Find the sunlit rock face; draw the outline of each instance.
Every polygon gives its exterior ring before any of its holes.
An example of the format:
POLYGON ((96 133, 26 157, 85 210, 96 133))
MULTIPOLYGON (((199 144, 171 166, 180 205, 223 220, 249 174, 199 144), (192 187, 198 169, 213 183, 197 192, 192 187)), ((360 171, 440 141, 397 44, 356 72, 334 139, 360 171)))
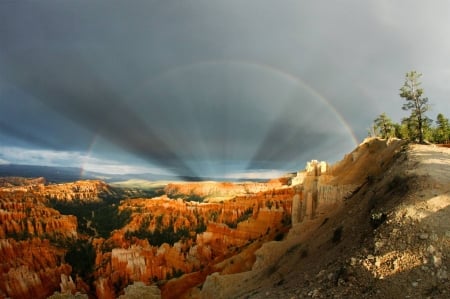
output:
POLYGON ((32 185, 34 186, 14 187, 4 188, 0 189, 0 237, 5 238, 9 237, 23 239, 35 236, 62 238, 77 237, 77 221, 76 217, 69 215, 62 215, 57 211, 47 206, 47 199, 44 195, 45 186, 41 185, 32 185))
POLYGON ((296 177, 292 180, 294 184, 298 185, 299 192, 294 196, 293 201, 292 223, 294 224, 299 223, 306 219, 313 219, 322 210, 327 210, 339 203, 348 196, 359 186, 355 183, 341 184, 335 182, 335 176, 326 162, 320 162, 316 160, 312 160, 311 162, 308 162, 303 172, 299 172, 296 177))
POLYGON ((42 180, 35 180, 31 182, 27 180, 24 184, 0 188, 0 262, 1 266, 0 297, 23 298, 45 298, 60 288, 61 276, 71 274, 71 266, 65 263, 63 259, 65 250, 57 247, 53 243, 77 237, 77 220, 75 216, 63 215, 46 205, 48 200, 45 196, 45 187, 42 180))
POLYGON ((279 188, 286 184, 286 180, 282 179, 276 179, 265 183, 244 182, 242 183, 218 182, 201 182, 179 183, 171 183, 166 186, 165 193, 171 196, 183 194, 188 195, 192 194, 204 197, 211 197, 234 196, 249 194, 252 194, 269 190, 279 188))
MULTIPOLYGON (((118 298, 128 284, 141 281, 147 285, 158 282, 163 298, 176 298, 190 292, 212 272, 233 273, 250 270, 255 260, 255 252, 264 242, 283 237, 290 227, 292 202, 296 189, 287 185, 288 179, 273 180, 267 183, 191 183, 171 185, 166 188, 170 194, 155 198, 118 199, 118 193, 101 181, 81 181, 72 183, 46 185, 44 180, 26 180, 14 179, 7 182, 0 190, 0 254, 2 259, 0 297, 22 298, 26 297, 45 298, 52 294, 68 295, 79 292, 100 298, 118 298), (101 204, 105 204, 105 200, 120 213, 129 217, 122 226, 113 230, 107 238, 99 238, 94 227, 92 236, 86 235, 89 231, 80 232, 79 219, 73 215, 63 215, 55 208, 64 208, 65 214, 70 214, 67 209, 73 207, 76 214, 83 207, 97 207, 101 204), (80 265, 88 262, 83 254, 89 251, 92 246, 92 264, 80 272, 80 265), (81 257, 73 264, 69 263, 69 252, 73 251, 81 257), (31 258, 16 261, 18 256, 27 256, 31 258)), ((93 217, 87 223, 93 222, 99 211, 89 211, 82 217, 93 217)))
POLYGON ((98 251, 96 261, 97 275, 103 280, 109 280, 109 283, 103 283, 102 289, 122 282, 142 281, 147 282, 164 280, 186 274, 162 287, 162 293, 164 298, 176 298, 202 282, 208 273, 222 271, 233 273, 250 269, 254 259, 254 252, 262 243, 286 232, 290 224, 292 201, 295 190, 287 186, 283 188, 239 196, 227 201, 212 203, 202 203, 171 199, 166 196, 152 199, 132 199, 121 202, 120 210, 132 210, 131 219, 125 227, 114 232, 110 239, 105 241, 117 244, 119 248, 115 248, 110 252, 102 253, 98 251), (179 234, 180 238, 176 240, 167 238, 173 242, 159 239, 169 232, 179 234), (236 260, 238 264, 220 264, 227 259, 241 255, 236 260))
POLYGON ((97 200, 99 193, 104 191, 106 184, 98 182, 86 182, 58 185, 44 185, 45 180, 39 179, 8 178, 3 180, 3 186, 0 190, 0 260, 1 267, 0 297, 23 298, 45 298, 56 291, 66 291, 74 288, 70 282, 69 276, 72 270, 70 265, 64 262, 64 256, 66 251, 65 244, 70 240, 78 238, 77 225, 77 218, 72 215, 62 215, 48 204, 50 199, 64 200, 87 199, 91 196, 97 200))
POLYGON ((341 161, 331 166, 322 161, 313 160, 307 163, 305 170, 297 173, 297 176, 292 179, 292 184, 297 186, 299 192, 293 198, 292 221, 294 225, 308 219, 312 219, 322 213, 326 212, 340 204, 372 177, 382 172, 388 162, 404 142, 400 140, 391 140, 387 141, 376 139, 371 139, 364 142, 352 152, 344 157, 341 161))
POLYGON ((111 188, 105 183, 101 181, 93 180, 91 181, 79 181, 72 183, 58 184, 45 186, 43 193, 47 198, 60 201, 69 202, 73 202, 75 201, 80 202, 84 202, 101 201, 101 198, 112 194, 111 188))
POLYGON ((0 281, 0 297, 3 298, 9 297, 14 298, 45 298, 60 289, 60 284, 62 275, 69 275, 71 271, 71 267, 63 262, 64 251, 55 247, 47 240, 43 240, 36 238, 22 241, 16 241, 12 239, 0 239, 0 262, 1 266, 0 281))

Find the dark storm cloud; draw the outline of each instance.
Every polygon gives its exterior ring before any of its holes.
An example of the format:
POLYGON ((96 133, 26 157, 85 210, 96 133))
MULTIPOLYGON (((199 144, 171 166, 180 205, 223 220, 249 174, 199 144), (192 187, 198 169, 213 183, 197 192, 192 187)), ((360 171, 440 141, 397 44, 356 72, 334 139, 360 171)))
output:
MULTIPOLYGON (((347 121, 360 141, 366 136, 367 128, 378 114, 385 111, 395 119, 402 115, 398 91, 406 71, 415 68, 424 73, 424 90, 440 112, 450 115, 444 98, 449 94, 450 65, 447 58, 450 48, 449 4, 444 1, 423 4, 419 1, 341 1, 337 4, 319 1, 227 1, 194 0, 186 1, 6 1, 0 2, 0 89, 18 89, 24 95, 0 93, 0 133, 9 138, 1 141, 12 146, 17 138, 39 147, 80 151, 91 147, 90 141, 97 135, 136 156, 183 175, 232 171, 237 164, 250 169, 291 168, 312 158, 337 160, 354 145, 347 121), (303 81, 319 93, 313 94, 295 80, 303 81)), ((108 155, 108 147, 98 145, 93 148, 108 155)))
POLYGON ((26 142, 39 147, 56 149, 59 147, 52 142, 42 138, 42 134, 36 135, 35 132, 31 133, 27 130, 21 129, 14 125, 7 123, 0 121, 0 133, 14 139, 19 139, 26 142))
POLYGON ((13 64, 4 64, 8 67, 8 79, 32 93, 37 99, 86 128, 103 136, 114 143, 145 159, 156 161, 162 166, 173 169, 183 176, 195 176, 194 172, 179 159, 174 151, 165 144, 154 131, 145 124, 130 108, 118 99, 113 87, 106 86, 105 82, 97 78, 86 63, 73 57, 58 57, 58 53, 52 53, 52 65, 46 63, 50 60, 48 56, 40 56, 36 53, 16 53, 9 56, 13 64), (29 61, 32 56, 34 61, 29 61))

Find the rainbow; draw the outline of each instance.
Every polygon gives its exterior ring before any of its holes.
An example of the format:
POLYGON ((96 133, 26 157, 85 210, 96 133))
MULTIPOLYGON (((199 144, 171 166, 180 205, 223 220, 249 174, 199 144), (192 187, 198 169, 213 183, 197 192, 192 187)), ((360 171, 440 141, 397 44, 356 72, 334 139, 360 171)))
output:
POLYGON ((336 108, 333 104, 318 91, 315 89, 304 80, 285 70, 268 64, 246 60, 207 60, 189 64, 172 67, 161 72, 153 77, 143 85, 147 86, 163 77, 167 77, 190 69, 215 66, 217 67, 224 66, 244 66, 256 68, 266 72, 271 72, 286 79, 295 84, 299 87, 305 90, 313 96, 321 101, 321 103, 328 107, 337 119, 346 130, 350 137, 354 146, 358 146, 358 140, 351 127, 340 112, 336 108))
MULTIPOLYGON (((158 73, 147 80, 141 85, 141 88, 136 89, 134 93, 130 94, 130 98, 134 98, 140 91, 154 84, 157 84, 158 81, 168 77, 174 76, 187 71, 209 67, 229 67, 231 66, 252 68, 258 71, 265 72, 269 72, 286 80, 305 91, 321 102, 332 113, 348 135, 350 141, 351 141, 355 147, 358 143, 357 139, 350 125, 332 103, 303 79, 283 69, 264 63, 245 60, 206 60, 189 64, 172 67, 158 73)), ((89 146, 86 151, 85 159, 82 168, 81 175, 85 175, 85 167, 98 141, 99 134, 95 134, 89 146)))

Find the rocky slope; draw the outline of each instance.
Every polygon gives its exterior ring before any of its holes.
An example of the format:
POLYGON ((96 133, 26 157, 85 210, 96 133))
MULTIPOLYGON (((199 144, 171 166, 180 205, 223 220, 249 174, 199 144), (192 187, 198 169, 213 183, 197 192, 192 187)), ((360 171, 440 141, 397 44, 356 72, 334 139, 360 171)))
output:
POLYGON ((340 162, 330 168, 317 162, 309 174, 300 174, 297 179, 304 185, 300 203, 294 203, 293 219, 294 225, 285 241, 268 243, 256 252, 257 259, 251 272, 228 275, 210 274, 196 298, 298 298, 449 298, 450 286, 448 273, 450 265, 450 149, 421 145, 406 145, 402 142, 372 139, 365 142, 340 162), (306 203, 306 213, 294 212, 306 203))

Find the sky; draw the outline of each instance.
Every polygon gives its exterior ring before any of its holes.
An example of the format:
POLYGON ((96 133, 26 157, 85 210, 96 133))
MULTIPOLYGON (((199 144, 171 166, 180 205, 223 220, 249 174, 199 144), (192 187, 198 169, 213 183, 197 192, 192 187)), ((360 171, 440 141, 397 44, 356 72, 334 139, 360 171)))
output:
POLYGON ((401 109, 403 101, 399 96, 399 88, 403 85, 406 72, 416 70, 423 74, 422 85, 432 107, 429 115, 433 120, 438 112, 449 117, 450 73, 450 1, 425 1, 404 0, 274 1, 255 0, 96 1, 79 0, 67 1, 16 1, 0 0, 0 163, 80 167, 86 170, 110 173, 151 173, 211 177, 268 177, 303 168, 306 162, 313 159, 335 162, 341 159, 366 137, 373 120, 384 111, 396 122, 408 114, 401 109))

